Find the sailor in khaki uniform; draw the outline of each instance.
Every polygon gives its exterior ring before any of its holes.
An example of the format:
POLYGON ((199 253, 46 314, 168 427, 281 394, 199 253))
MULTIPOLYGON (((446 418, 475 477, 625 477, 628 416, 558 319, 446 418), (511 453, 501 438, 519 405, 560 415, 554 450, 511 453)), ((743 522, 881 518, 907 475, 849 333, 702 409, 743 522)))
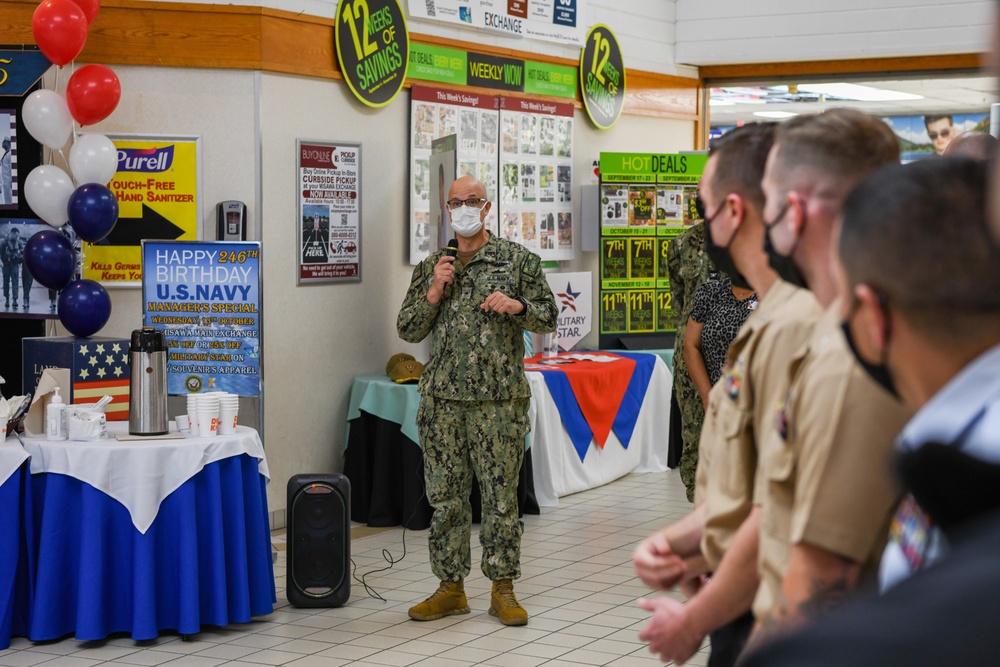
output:
POLYGON ((796 117, 779 127, 761 185, 767 197, 764 217, 769 220, 765 241, 770 263, 785 279, 807 286, 827 309, 808 343, 797 353, 788 370, 788 391, 759 436, 760 452, 756 501, 761 505, 758 559, 761 584, 753 606, 760 630, 753 643, 782 626, 789 627, 836 604, 874 573, 898 491, 888 463, 894 439, 908 416, 901 404, 875 383, 855 361, 840 330, 837 267, 833 264, 834 232, 844 200, 860 179, 878 167, 898 162, 898 145, 892 131, 875 116, 848 109, 835 109, 818 115, 796 117))
MULTIPOLYGON (((747 283, 762 297, 729 349, 726 372, 712 390, 700 444, 695 511, 648 538, 635 549, 634 562, 638 576, 650 587, 666 589, 680 582, 693 599, 684 605, 668 597, 640 600, 640 605, 654 614, 640 635, 663 660, 684 661, 697 651, 705 634, 712 633, 711 667, 733 665, 753 624, 748 612, 757 586, 755 548, 732 561, 737 565, 718 571, 723 552, 731 547, 738 530, 750 515, 757 450, 755 442, 756 422, 774 400, 790 354, 806 340, 821 310, 811 293, 777 280, 763 253, 763 225, 760 214, 763 198, 759 183, 774 131, 773 125, 753 124, 731 133, 714 144, 701 184, 708 251, 716 265, 738 284, 747 283), (715 575, 703 586, 697 585, 707 566, 715 575)), ((750 521, 749 536, 756 538, 756 521, 750 521)))
POLYGON ((774 427, 766 431, 762 439, 758 499, 762 507, 759 552, 761 583, 754 605, 754 615, 763 626, 780 619, 771 618, 773 607, 788 608, 783 585, 793 545, 822 550, 850 562, 843 567, 844 586, 873 583, 888 532, 888 525, 900 495, 891 466, 893 443, 909 416, 905 406, 879 387, 855 361, 840 330, 841 308, 836 301, 826 311, 811 340, 796 354, 789 370, 791 380, 787 397, 774 416, 774 427))
POLYGON ((754 483, 758 457, 757 434, 763 431, 759 425, 772 419, 774 407, 781 397, 791 352, 807 341, 822 310, 812 293, 780 280, 775 282, 730 346, 725 373, 712 391, 701 440, 695 502, 705 503, 705 520, 701 548, 709 570, 717 570, 724 554, 730 547, 737 530, 750 514, 754 493, 754 483))

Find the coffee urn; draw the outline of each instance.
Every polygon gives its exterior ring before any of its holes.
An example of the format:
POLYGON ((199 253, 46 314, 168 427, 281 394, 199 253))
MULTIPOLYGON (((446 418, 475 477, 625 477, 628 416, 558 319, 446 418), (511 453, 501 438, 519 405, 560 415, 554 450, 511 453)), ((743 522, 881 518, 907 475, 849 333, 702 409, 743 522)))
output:
POLYGON ((150 327, 143 327, 132 332, 129 351, 130 377, 129 433, 133 435, 162 435, 168 433, 166 359, 167 353, 164 331, 150 327))

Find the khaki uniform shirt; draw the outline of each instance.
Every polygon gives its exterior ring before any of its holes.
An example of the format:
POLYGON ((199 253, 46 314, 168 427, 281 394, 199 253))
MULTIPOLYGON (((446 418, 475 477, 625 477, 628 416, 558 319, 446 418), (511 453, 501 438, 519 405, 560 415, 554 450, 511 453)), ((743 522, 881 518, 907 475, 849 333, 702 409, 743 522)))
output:
POLYGON ((724 374, 711 391, 699 447, 699 459, 696 482, 696 504, 705 503, 706 519, 701 546, 702 552, 712 570, 716 569, 736 532, 751 510, 758 449, 756 439, 761 420, 773 418, 774 408, 785 386, 786 370, 792 355, 809 337, 822 310, 812 293, 779 280, 771 288, 741 329, 729 349, 724 374))
POLYGON ((433 331, 429 359, 418 385, 420 394, 446 399, 484 401, 531 397, 530 387, 524 373, 523 330, 541 333, 553 332, 557 326, 558 309, 537 255, 516 243, 492 235, 467 263, 455 262, 455 276, 438 305, 431 305, 425 297, 434 277, 434 268, 445 250, 439 250, 426 258, 414 269, 409 287, 397 319, 398 334, 404 341, 418 343, 433 331), (479 305, 496 290, 512 298, 521 297, 526 301, 526 311, 517 315, 481 311, 479 305))
POLYGON ((874 382, 856 362, 840 329, 839 304, 830 305, 808 343, 797 353, 788 370, 789 388, 783 405, 778 409, 762 439, 757 500, 762 504, 759 561, 761 584, 752 609, 759 622, 768 621, 775 602, 782 599, 782 587, 792 546, 804 542, 862 564, 862 581, 873 581, 899 495, 891 465, 894 440, 909 416, 905 407, 874 382))

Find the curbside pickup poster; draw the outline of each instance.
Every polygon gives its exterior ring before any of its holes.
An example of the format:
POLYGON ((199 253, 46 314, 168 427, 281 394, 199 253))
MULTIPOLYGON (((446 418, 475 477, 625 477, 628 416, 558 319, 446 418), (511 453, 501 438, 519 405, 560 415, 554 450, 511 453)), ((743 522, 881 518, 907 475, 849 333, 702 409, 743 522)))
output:
POLYGON ((352 281, 361 281, 361 144, 356 142, 337 142, 333 143, 298 140, 297 145, 297 171, 299 200, 298 233, 298 284, 352 281))
POLYGON ((164 330, 167 346, 168 393, 173 395, 215 390, 246 396, 260 396, 260 333, 261 329, 260 244, 256 242, 179 242, 143 241, 143 324, 164 330))

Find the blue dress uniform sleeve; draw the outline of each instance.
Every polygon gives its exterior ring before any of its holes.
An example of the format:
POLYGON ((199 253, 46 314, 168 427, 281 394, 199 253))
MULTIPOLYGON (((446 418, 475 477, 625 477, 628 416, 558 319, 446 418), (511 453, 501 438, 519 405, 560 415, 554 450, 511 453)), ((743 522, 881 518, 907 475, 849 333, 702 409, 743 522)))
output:
POLYGON ((519 319, 524 329, 536 333, 551 333, 557 328, 558 310, 553 294, 541 269, 541 261, 539 256, 529 252, 521 268, 520 285, 521 295, 526 305, 526 310, 519 319))
POLYGON ((421 262, 413 271, 410 284, 397 318, 397 330, 400 338, 409 343, 417 343, 421 341, 432 331, 439 312, 439 307, 430 304, 426 299, 427 292, 433 279, 433 268, 439 259, 440 253, 436 253, 421 262))

